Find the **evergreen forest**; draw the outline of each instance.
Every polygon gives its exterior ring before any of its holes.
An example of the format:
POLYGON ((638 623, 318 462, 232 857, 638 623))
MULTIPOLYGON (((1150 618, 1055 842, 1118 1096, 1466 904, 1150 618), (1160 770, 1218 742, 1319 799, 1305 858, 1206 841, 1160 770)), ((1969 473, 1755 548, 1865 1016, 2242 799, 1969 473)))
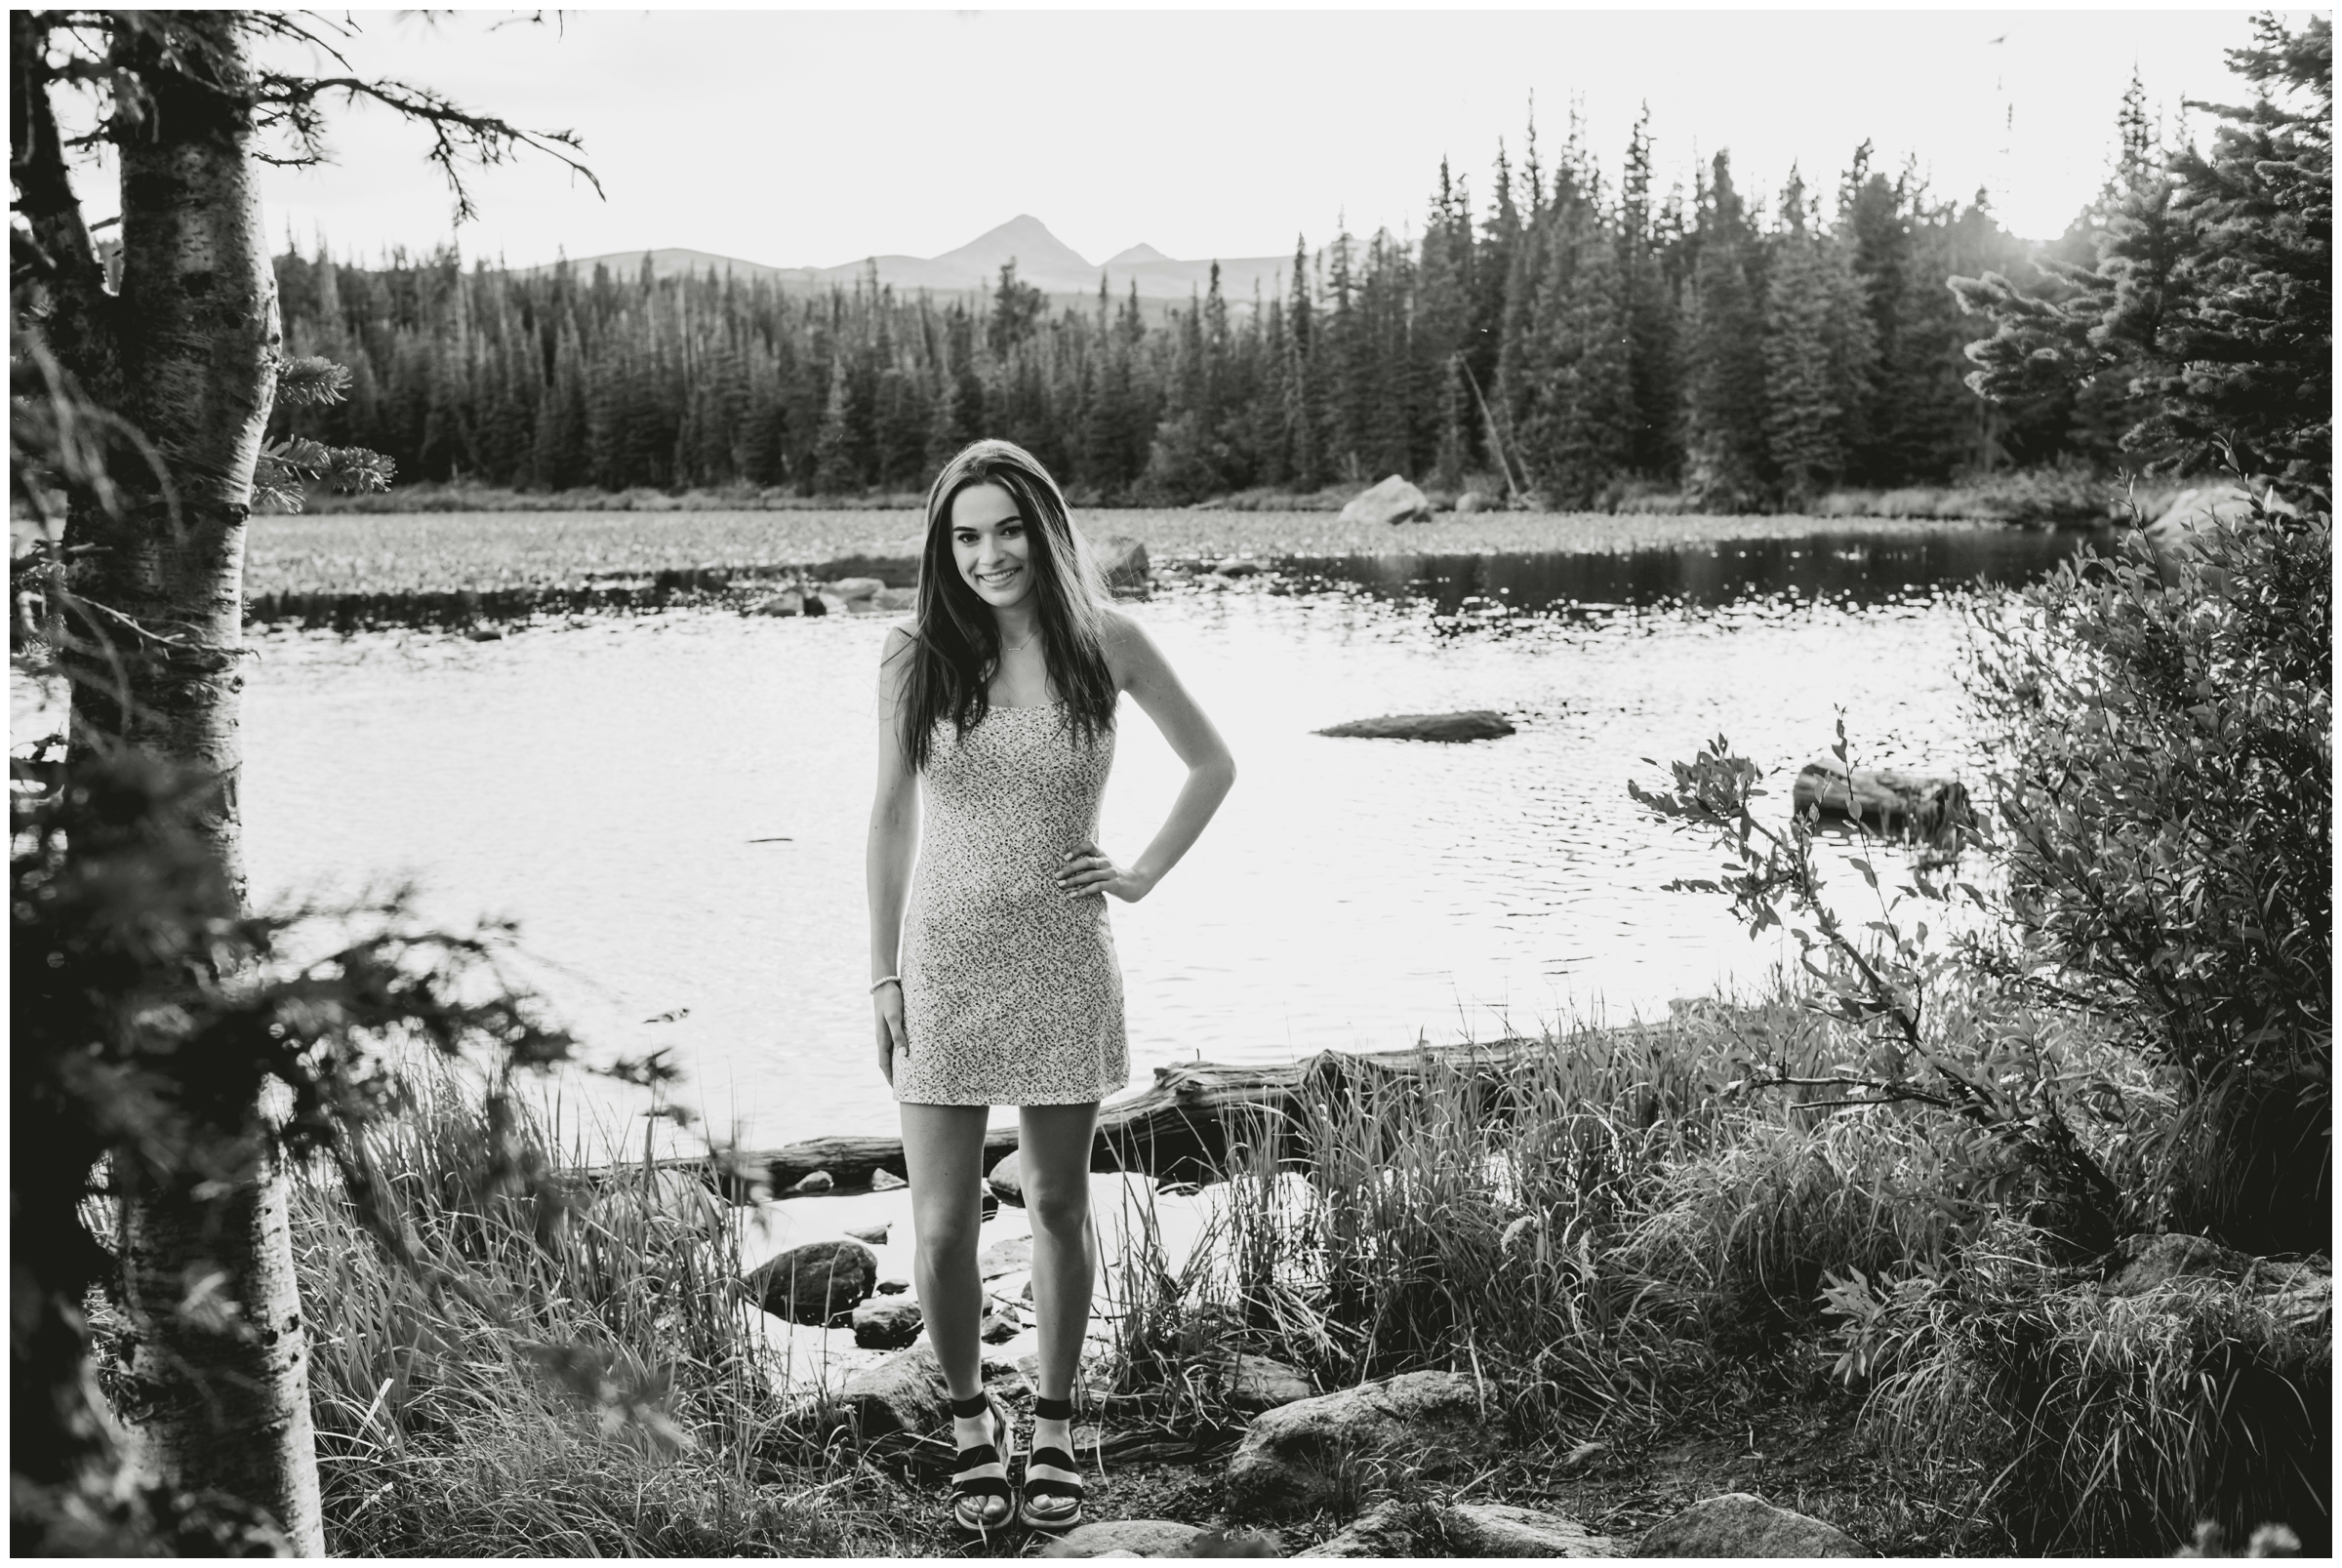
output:
POLYGON ((1926 485, 2061 461, 2108 469, 2136 412, 2120 397, 2073 392, 1993 403, 1970 390, 1965 346, 1992 324, 1964 311, 1950 279, 2092 262, 2128 197, 2163 177, 2137 83, 2122 105, 2114 174, 2065 236, 2043 248, 2003 231, 1982 193, 1967 203, 1937 198, 1915 168, 1879 170, 1866 142, 1827 190, 1793 170, 1775 197, 1745 192, 1723 151, 1697 170, 1692 189, 1656 190, 1647 114, 1610 180, 1575 128, 1557 159, 1498 157, 1483 200, 1442 161, 1421 239, 1340 234, 1317 251, 1300 242, 1281 298, 1229 300, 1217 285, 1168 312, 1111 293, 1064 308, 1004 266, 991 296, 906 297, 874 280, 811 296, 730 274, 657 277, 593 268, 465 269, 453 250, 366 269, 290 251, 275 262, 290 350, 350 367, 347 402, 297 411, 293 432, 385 455, 403 480, 464 481, 525 490, 744 488, 825 496, 917 491, 950 451, 983 434, 1030 447, 1082 503, 1182 503, 1252 489, 1309 491, 1399 473, 1450 496, 1476 480, 1555 507, 1612 509, 1635 496, 1666 493, 1717 511, 1796 505, 1837 486, 1926 485))

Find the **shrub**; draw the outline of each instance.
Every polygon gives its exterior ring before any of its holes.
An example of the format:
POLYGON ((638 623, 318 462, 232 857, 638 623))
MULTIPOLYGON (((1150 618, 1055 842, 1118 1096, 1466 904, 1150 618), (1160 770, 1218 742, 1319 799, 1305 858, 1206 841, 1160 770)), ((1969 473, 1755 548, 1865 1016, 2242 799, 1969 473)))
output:
POLYGON ((2160 1156, 2143 1211, 2259 1253, 2329 1246, 2331 981, 2331 564, 2328 515, 2289 518, 2256 503, 2247 515, 2208 521, 2179 552, 2161 558, 2136 534, 2117 556, 2083 556, 2013 597, 1980 602, 1969 695, 1996 758, 1993 783, 2005 831, 2009 912, 2022 945, 2014 969, 2039 988, 2139 1019, 2149 1059, 2175 1077, 2182 1113, 2157 1136, 2160 1156))

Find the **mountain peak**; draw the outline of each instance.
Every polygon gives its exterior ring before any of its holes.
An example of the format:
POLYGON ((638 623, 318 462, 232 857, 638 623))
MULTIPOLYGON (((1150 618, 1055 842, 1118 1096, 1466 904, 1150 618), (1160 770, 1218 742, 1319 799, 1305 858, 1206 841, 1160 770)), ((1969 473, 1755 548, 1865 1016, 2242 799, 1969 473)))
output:
POLYGON ((1006 261, 1015 260, 1021 279, 1048 287, 1070 282, 1084 287, 1096 271, 1087 261, 1056 237, 1039 219, 1023 213, 962 246, 931 260, 935 265, 993 275, 1006 261))
POLYGON ((1134 265, 1151 262, 1166 262, 1174 261, 1148 243, 1139 243, 1112 257, 1104 264, 1109 266, 1120 264, 1134 265))

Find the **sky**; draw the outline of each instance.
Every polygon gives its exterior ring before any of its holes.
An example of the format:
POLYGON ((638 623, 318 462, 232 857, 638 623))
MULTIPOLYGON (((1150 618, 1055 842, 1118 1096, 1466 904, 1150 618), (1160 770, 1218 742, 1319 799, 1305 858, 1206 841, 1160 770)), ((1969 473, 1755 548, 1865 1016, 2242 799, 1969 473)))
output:
POLYGON ((424 132, 367 105, 333 111, 330 167, 265 171, 262 190, 271 235, 360 261, 444 243, 515 264, 676 246, 783 266, 830 266, 876 254, 937 255, 1028 212, 1093 262, 1142 241, 1182 260, 1274 255, 1349 230, 1419 234, 1444 155, 1484 211, 1500 139, 1518 164, 1531 115, 1549 170, 1574 108, 1606 178, 1614 181, 1635 115, 1647 103, 1663 186, 1726 148, 1742 188, 1777 193, 1794 164, 1827 193, 1862 140, 1890 172, 1914 156, 1937 194, 1965 200, 1985 186, 2007 228, 2036 239, 2059 234, 2106 176, 2119 102, 2135 67, 2153 103, 2176 118, 2183 99, 2238 100, 2222 52, 2247 42, 2246 11, 566 11, 544 24, 494 24, 513 13, 353 14, 344 52, 357 71, 424 84, 526 127, 576 130, 605 193, 539 155, 475 177, 479 219, 459 228, 424 132))

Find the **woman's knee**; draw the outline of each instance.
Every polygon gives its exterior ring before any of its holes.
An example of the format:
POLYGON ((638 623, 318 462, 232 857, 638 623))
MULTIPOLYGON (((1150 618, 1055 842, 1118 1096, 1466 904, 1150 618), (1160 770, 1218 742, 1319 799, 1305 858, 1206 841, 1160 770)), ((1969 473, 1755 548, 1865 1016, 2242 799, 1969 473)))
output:
POLYGON ((933 1266, 944 1269, 961 1266, 973 1267, 978 1246, 981 1211, 971 1202, 963 1215, 957 1206, 914 1210, 913 1228, 918 1254, 933 1266))
POLYGON ((1086 1172, 1080 1181, 1030 1185, 1024 1194, 1033 1230, 1061 1239, 1070 1239, 1079 1235, 1089 1219, 1089 1192, 1086 1172))

